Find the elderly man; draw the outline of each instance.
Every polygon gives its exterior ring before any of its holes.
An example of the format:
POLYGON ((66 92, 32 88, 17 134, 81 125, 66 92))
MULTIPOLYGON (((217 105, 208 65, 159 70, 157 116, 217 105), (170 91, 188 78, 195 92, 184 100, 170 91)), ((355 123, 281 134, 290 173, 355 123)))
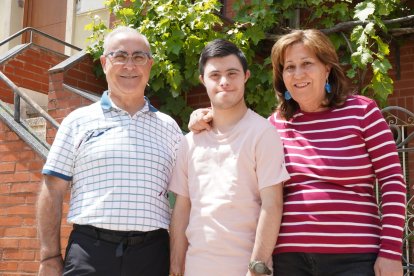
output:
POLYGON ((169 263, 169 236, 167 230, 170 219, 169 204, 166 194, 167 186, 175 161, 175 153, 182 136, 181 130, 172 118, 156 110, 143 95, 148 82, 153 61, 148 40, 134 29, 127 27, 118 27, 108 34, 104 42, 104 53, 100 58, 108 84, 108 91, 105 91, 100 101, 89 106, 77 109, 64 119, 59 129, 43 170, 44 178, 39 197, 37 210, 41 260, 39 275, 118 275, 163 276, 168 275, 169 263), (73 223, 73 228, 68 243, 64 261, 61 254, 60 239, 60 232, 63 197, 70 186, 71 196, 68 222, 73 223))

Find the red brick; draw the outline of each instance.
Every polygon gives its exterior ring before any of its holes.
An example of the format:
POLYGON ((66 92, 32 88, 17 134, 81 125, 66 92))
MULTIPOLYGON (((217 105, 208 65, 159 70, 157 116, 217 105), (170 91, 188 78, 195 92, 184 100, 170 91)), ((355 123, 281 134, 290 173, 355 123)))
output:
MULTIPOLYGON (((27 204, 31 204, 35 205, 37 201, 38 196, 36 195, 38 194, 34 194, 32 195, 26 195, 25 198, 25 203, 27 204)), ((39 183, 39 187, 40 189, 40 185, 39 183)))
POLYGON ((3 70, 3 73, 5 73, 7 77, 8 76, 14 74, 14 68, 10 66, 8 66, 4 69, 6 70, 3 70))
POLYGON ((25 143, 20 140, 16 140, 18 141, 7 141, 5 144, 1 145, 0 146, 0 151, 11 151, 18 152, 20 153, 22 149, 27 148, 28 148, 28 146, 24 144, 25 143))
MULTIPOLYGON (((18 263, 20 262, 8 261, 10 262, 0 262, 0 271, 16 271, 18 267, 18 263)), ((2 273, 1 275, 6 275, 2 273)), ((17 274, 12 274, 15 275, 17 274)), ((10 275, 12 275, 11 273, 10 275)))
POLYGON ((20 149, 19 154, 20 160, 22 160, 24 162, 28 160, 33 160, 35 158, 35 154, 33 150, 27 145, 23 143, 20 145, 22 145, 20 149), (22 147, 23 146, 25 147, 22 147))
MULTIPOLYGON (((17 183, 13 184, 11 187, 11 193, 37 193, 39 190, 39 183, 21 183, 23 181, 16 181, 20 183, 17 183)), ((28 175, 30 178, 30 174, 28 173, 24 175, 28 175)))
MULTIPOLYGON (((26 196, 16 195, 11 196, 9 195, 0 195, 0 206, 2 206, 14 204, 20 204, 27 203, 27 201, 26 196)), ((2 209, 4 210, 3 207, 2 209)))
POLYGON ((2 238, 0 238, 0 248, 4 248, 2 249, 9 248, 18 248, 19 244, 19 239, 2 238))
POLYGON ((11 215, 33 215, 34 213, 34 206, 28 205, 21 205, 19 206, 13 206, 6 208, 8 214, 11 215))
POLYGON ((35 251, 31 250, 27 250, 9 249, 5 249, 3 253, 3 259, 6 260, 30 260, 34 261, 35 259, 35 251))
POLYGON ((3 174, 2 177, 3 178, 2 180, 7 183, 25 182, 26 182, 30 180, 30 174, 26 172, 19 172, 21 173, 7 174, 3 174))
MULTIPOLYGON (((13 162, 18 160, 18 153, 16 152, 3 152, 1 153, 0 154, 0 162, 13 162)), ((0 152, 2 151, 1 148, 1 144, 0 147, 0 152)))
POLYGON ((24 64, 23 62, 16 59, 12 60, 11 60, 8 65, 9 67, 13 68, 14 71, 14 68, 21 68, 25 65, 24 64))
POLYGON ((28 171, 28 162, 20 162, 16 164, 16 172, 24 171, 28 171))
POLYGON ((32 182, 36 182, 40 183, 40 182, 43 178, 42 173, 41 175, 40 171, 38 172, 32 172, 31 175, 30 181, 32 182))
POLYGON ((39 247, 39 241, 36 239, 20 239, 19 242, 19 248, 32 249, 38 249, 39 247))
POLYGON ((35 261, 37 262, 32 261, 32 262, 27 261, 29 262, 23 262, 19 263, 18 268, 19 271, 24 272, 37 272, 39 268, 39 262, 35 261))
POLYGON ((16 164, 14 163, 0 163, 0 175, 5 172, 9 173, 10 172, 14 172, 15 170, 16 164))
POLYGON ((20 86, 37 91, 42 91, 41 87, 41 83, 33 80, 27 79, 22 79, 20 86))
POLYGON ((20 140, 20 137, 14 132, 11 131, 7 133, 7 138, 6 136, 7 141, 13 141, 20 140))
MULTIPOLYGON (((0 217, 0 225, 3 226, 20 226, 22 224, 23 220, 22 218, 13 216, 8 216, 10 217, 0 217)), ((1 245, 0 247, 1 249, 1 245)))
POLYGON ((35 170, 37 171, 41 171, 44 165, 44 164, 43 160, 38 160, 40 161, 33 161, 28 163, 28 169, 31 171, 35 170))
MULTIPOLYGON (((30 227, 13 227, 5 228, 4 231, 4 235, 8 237, 21 237, 32 238, 36 238, 37 232, 34 224, 33 227, 29 228, 30 227)), ((34 209, 32 205, 32 212, 34 212, 34 209)))
POLYGON ((72 68, 72 69, 67 72, 67 76, 71 76, 69 77, 80 80, 86 80, 86 75, 85 73, 78 70, 72 68))
POLYGON ((31 216, 33 217, 27 217, 23 218, 22 226, 25 226, 30 227, 36 225, 36 220, 35 216, 31 216))
POLYGON ((52 63, 45 62, 42 60, 41 60, 37 62, 37 65, 43 68, 47 71, 55 65, 56 64, 50 64, 52 63))
MULTIPOLYGON (((10 192, 11 188, 11 184, 5 184, 0 182, 0 194, 2 195, 11 193, 10 192)), ((0 224, 1 226, 1 222, 0 224)))

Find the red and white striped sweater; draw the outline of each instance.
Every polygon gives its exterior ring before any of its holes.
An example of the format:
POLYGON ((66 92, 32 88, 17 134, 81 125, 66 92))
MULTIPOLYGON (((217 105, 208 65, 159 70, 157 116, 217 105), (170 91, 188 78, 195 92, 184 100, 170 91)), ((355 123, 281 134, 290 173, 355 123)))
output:
POLYGON ((291 178, 284 185, 284 207, 282 225, 274 253, 291 252, 336 253, 377 253, 383 257, 397 260, 401 259, 403 228, 405 217, 406 186, 403 177, 394 141, 388 126, 374 101, 362 96, 350 96, 343 106, 322 112, 310 113, 299 112, 289 121, 282 120, 277 112, 268 118, 277 129, 284 144, 286 166, 291 178), (374 193, 374 185, 376 177, 379 182, 382 195, 381 218, 374 193))

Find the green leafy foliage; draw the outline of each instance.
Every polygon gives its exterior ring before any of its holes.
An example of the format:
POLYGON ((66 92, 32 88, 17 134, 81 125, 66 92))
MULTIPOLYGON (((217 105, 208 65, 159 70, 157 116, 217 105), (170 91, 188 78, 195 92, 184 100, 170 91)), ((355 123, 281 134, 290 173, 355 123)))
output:
MULTIPOLYGON (((393 92, 393 83, 388 74, 391 67, 388 59, 390 38, 387 34, 387 28, 383 21, 391 18, 400 12, 410 10, 397 0, 384 0, 362 1, 342 0, 338 1, 330 0, 294 0, 272 1, 252 1, 252 5, 243 5, 245 1, 237 0, 235 7, 237 15, 235 18, 236 22, 246 22, 253 23, 261 28, 263 32, 255 30, 253 35, 248 30, 241 30, 244 39, 251 42, 250 47, 257 53, 261 53, 261 41, 256 40, 255 36, 262 33, 271 33, 275 34, 282 33, 295 22, 295 17, 300 16, 300 24, 293 27, 304 29, 309 28, 326 29, 331 28, 341 23, 357 20, 361 22, 354 27, 342 30, 341 33, 331 33, 330 37, 334 45, 340 54, 344 67, 348 68, 347 75, 355 83, 359 93, 375 98, 384 107, 388 96, 393 92), (370 80, 366 80, 367 76, 372 76, 370 80)), ((254 102, 268 100, 265 91, 260 101, 257 97, 247 98, 254 102)), ((260 103, 256 105, 261 108, 267 108, 267 106, 260 103)), ((271 52, 267 50, 266 56, 271 52)), ((265 114, 265 110, 259 110, 265 114)))
MULTIPOLYGON (((266 116, 270 114, 276 104, 272 83, 272 75, 270 61, 270 50, 277 36, 292 28, 311 28, 324 29, 331 28, 339 23, 355 20, 363 22, 355 27, 328 34, 340 54, 341 61, 348 69, 347 74, 359 88, 361 93, 373 97, 383 104, 393 89, 392 80, 388 75, 391 65, 387 58, 389 53, 387 30, 384 21, 407 9, 397 0, 354 1, 350 0, 253 0, 249 1, 235 0, 233 8, 235 16, 223 23, 223 17, 219 16, 221 5, 218 0, 156 0, 146 1, 130 0, 128 5, 125 0, 106 0, 106 5, 117 19, 117 24, 132 26, 149 38, 155 62, 152 70, 150 84, 147 95, 158 99, 162 110, 177 117, 185 130, 191 109, 187 102, 187 96, 199 84, 198 75, 198 59, 201 51, 208 42, 216 38, 226 38, 234 42, 245 52, 252 75, 247 83, 246 96, 246 103, 258 113, 266 116), (373 76, 367 81, 364 76, 373 76), (298 14, 301 20, 295 20, 298 14), (296 21, 301 22, 295 26, 296 21)), ((97 17, 86 27, 93 31, 90 39, 97 42, 88 49, 96 60, 101 55, 103 37, 108 28, 97 17)))
POLYGON ((367 81, 359 79, 365 86, 361 88, 361 93, 373 97, 379 102, 381 106, 385 106, 388 95, 392 93, 393 89, 393 80, 387 75, 392 66, 387 58, 390 52, 388 44, 379 36, 388 32, 381 16, 387 16, 395 10, 399 1, 393 0, 377 0, 375 1, 363 1, 355 6, 355 12, 353 18, 364 22, 366 26, 360 25, 355 27, 352 32, 350 39, 356 49, 352 54, 352 69, 348 72, 348 76, 362 75, 370 68, 369 72, 371 72, 372 77, 368 84, 366 84, 367 81))

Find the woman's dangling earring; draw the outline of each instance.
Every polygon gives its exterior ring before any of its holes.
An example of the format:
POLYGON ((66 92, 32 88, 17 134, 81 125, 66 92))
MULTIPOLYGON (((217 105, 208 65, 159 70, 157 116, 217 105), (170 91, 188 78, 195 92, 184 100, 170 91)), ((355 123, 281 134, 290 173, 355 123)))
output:
POLYGON ((329 83, 327 78, 325 85, 325 89, 327 93, 331 93, 332 92, 331 85, 329 83))
POLYGON ((284 94, 284 96, 285 100, 290 101, 288 100, 292 99, 292 97, 289 91, 287 89, 284 94))

